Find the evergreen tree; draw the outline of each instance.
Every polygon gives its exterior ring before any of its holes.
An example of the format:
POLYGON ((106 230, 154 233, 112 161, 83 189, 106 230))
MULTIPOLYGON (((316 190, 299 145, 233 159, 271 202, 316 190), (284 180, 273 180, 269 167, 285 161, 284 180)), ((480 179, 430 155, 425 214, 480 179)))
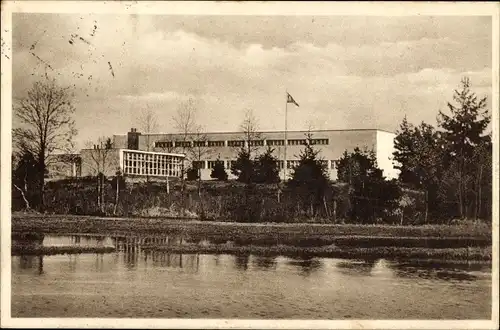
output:
MULTIPOLYGON (((458 208, 458 215, 462 218, 473 216, 477 209, 475 204, 477 200, 474 195, 475 187, 477 180, 478 173, 476 164, 470 161, 478 154, 476 149, 487 144, 488 137, 485 133, 491 119, 486 108, 486 97, 479 99, 470 89, 471 86, 469 78, 463 78, 461 82, 461 90, 455 90, 453 98, 455 104, 448 103, 449 115, 440 111, 438 118, 439 126, 443 131, 442 136, 445 150, 444 163, 445 170, 444 177, 445 182, 442 187, 451 189, 455 192, 453 202, 455 202, 458 208)), ((442 195, 446 196, 450 196, 449 192, 443 192, 442 195)))
POLYGON ((394 167, 400 171, 398 178, 400 182, 407 184, 414 184, 419 182, 411 168, 412 167, 415 156, 414 126, 407 121, 407 117, 405 116, 399 128, 396 132, 396 136, 394 140, 394 146, 395 150, 393 154, 395 162, 394 167))
POLYGON ((329 179, 326 164, 318 157, 319 151, 314 149, 312 145, 312 137, 310 133, 307 136, 307 142, 304 148, 299 155, 299 164, 293 169, 292 178, 288 182, 288 186, 293 194, 298 198, 302 208, 308 211, 311 217, 312 216, 316 215, 318 211, 324 204, 324 200, 325 194, 329 186, 329 179))
POLYGON ((13 187, 12 192, 13 200, 12 207, 16 209, 20 208, 17 196, 17 192, 21 195, 25 209, 30 209, 38 206, 40 202, 39 185, 41 184, 38 172, 40 168, 35 156, 27 150, 23 150, 17 155, 12 158, 12 183, 13 187))
POLYGON ((254 177, 253 181, 256 183, 276 183, 280 181, 279 175, 278 160, 273 154, 274 150, 270 147, 268 147, 265 153, 261 155, 255 160, 254 165, 254 177))
POLYGON ((254 166, 253 162, 250 157, 250 152, 244 148, 241 148, 238 154, 236 161, 232 164, 231 169, 232 174, 236 176, 238 181, 245 183, 251 183, 253 178, 254 172, 254 166))
POLYGON ((374 222, 380 217, 384 218, 389 214, 397 207, 400 194, 400 189, 394 180, 389 181, 385 180, 382 170, 378 168, 375 155, 373 151, 362 151, 356 147, 352 153, 345 151, 338 164, 338 180, 350 184, 349 195, 351 207, 350 214, 351 219, 361 222, 374 222))
POLYGON ((214 165, 213 169, 212 167, 211 178, 213 178, 222 181, 227 181, 228 177, 227 173, 224 167, 224 162, 219 159, 221 158, 218 158, 214 165))
POLYGON ((194 164, 186 170, 186 180, 189 181, 194 181, 199 179, 199 170, 194 164))
POLYGON ((422 189, 425 194, 425 222, 427 222, 429 211, 434 214, 441 209, 438 193, 440 179, 442 175, 443 156, 442 147, 442 141, 439 132, 436 131, 433 126, 423 122, 418 126, 414 126, 408 123, 405 116, 395 139, 395 146, 394 159, 396 162, 395 167, 401 170, 399 181, 415 189, 422 189))

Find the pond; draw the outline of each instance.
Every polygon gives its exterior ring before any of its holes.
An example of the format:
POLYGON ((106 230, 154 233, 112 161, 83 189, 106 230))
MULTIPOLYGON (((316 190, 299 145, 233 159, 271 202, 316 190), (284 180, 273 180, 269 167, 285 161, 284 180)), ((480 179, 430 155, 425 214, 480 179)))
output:
POLYGON ((405 263, 386 260, 355 260, 320 258, 263 257, 251 255, 174 254, 163 252, 144 251, 141 245, 153 242, 188 244, 182 237, 120 237, 89 235, 45 235, 40 244, 47 246, 115 246, 116 252, 105 254, 60 255, 48 256, 12 256, 12 317, 105 317, 160 318, 329 319, 491 319, 491 268, 482 266, 449 267, 432 264, 405 263))

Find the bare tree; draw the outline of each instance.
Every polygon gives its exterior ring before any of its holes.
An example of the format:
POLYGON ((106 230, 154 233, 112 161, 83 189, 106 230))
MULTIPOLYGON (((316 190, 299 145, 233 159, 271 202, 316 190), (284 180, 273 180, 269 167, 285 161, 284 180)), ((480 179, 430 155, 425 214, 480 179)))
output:
POLYGON ((240 130, 243 132, 245 145, 244 147, 248 153, 250 157, 254 153, 260 148, 257 141, 261 140, 262 135, 259 131, 259 126, 258 121, 254 115, 253 110, 246 110, 245 117, 243 121, 240 126, 240 130))
POLYGON ((87 146, 90 150, 90 154, 91 162, 88 164, 91 170, 97 178, 97 203, 101 211, 104 211, 104 175, 109 168, 111 164, 111 153, 113 146, 110 138, 100 137, 97 141, 97 143, 87 142, 87 146))
MULTIPOLYGON (((174 141, 176 149, 180 151, 183 155, 188 155, 193 146, 193 142, 191 139, 192 134, 197 131, 198 128, 196 123, 197 109, 196 101, 192 98, 190 98, 186 101, 180 103, 176 113, 173 118, 174 126, 180 137, 177 141, 174 141)), ((186 160, 183 160, 181 164, 181 182, 182 202, 184 207, 185 178, 186 168, 185 164, 186 160)))
MULTIPOLYGON (((196 123, 196 119, 197 112, 196 103, 194 99, 191 98, 186 101, 181 103, 178 108, 176 113, 173 118, 174 126, 179 134, 180 138, 175 142, 176 146, 175 145, 176 149, 186 155, 192 146, 190 139, 191 134, 196 131, 197 127, 196 123)), ((181 177, 184 184, 185 165, 183 161, 181 169, 181 177)))
POLYGON ((201 163, 207 156, 211 154, 211 149, 208 145, 208 140, 207 135, 204 130, 202 126, 197 126, 195 130, 191 136, 192 142, 192 146, 189 152, 189 156, 192 163, 194 160, 198 164, 196 169, 198 174, 197 177, 197 185, 198 195, 200 202, 201 214, 204 215, 204 210, 202 201, 201 184, 201 163))
POLYGON ((45 173, 47 168, 51 161, 51 156, 58 151, 62 151, 66 152, 73 147, 73 138, 77 133, 74 123, 73 116, 75 109, 71 103, 71 95, 69 88, 59 87, 54 80, 48 80, 35 83, 24 98, 18 101, 14 109, 19 126, 13 130, 13 140, 15 148, 19 148, 27 151, 33 155, 38 165, 39 187, 40 201, 42 208, 44 205, 45 173))
MULTIPOLYGON (((148 105, 147 108, 142 111, 139 116, 138 120, 140 128, 145 135, 147 147, 147 151, 150 151, 151 147, 151 133, 155 133, 158 128, 158 120, 155 112, 148 105)), ((148 183, 150 180, 149 175, 149 171, 147 171, 146 180, 148 183)))
POLYGON ((138 120, 140 129, 146 135, 147 151, 150 151, 151 146, 150 145, 150 134, 157 132, 158 128, 158 119, 156 114, 148 105, 147 108, 142 111, 139 116, 138 120))

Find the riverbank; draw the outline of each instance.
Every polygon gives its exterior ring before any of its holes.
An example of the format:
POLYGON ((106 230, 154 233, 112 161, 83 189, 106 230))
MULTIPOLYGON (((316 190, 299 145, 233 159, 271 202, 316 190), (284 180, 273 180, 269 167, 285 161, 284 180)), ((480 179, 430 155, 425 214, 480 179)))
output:
POLYGON ((29 255, 49 255, 72 254, 95 253, 110 253, 116 250, 114 247, 85 247, 73 246, 41 247, 25 246, 19 245, 17 246, 12 246, 11 253, 12 256, 29 255))
POLYGON ((455 238, 491 241, 492 227, 484 222, 472 223, 468 222, 455 225, 432 225, 410 226, 384 225, 332 224, 288 223, 246 223, 188 220, 165 218, 133 218, 80 216, 64 215, 43 215, 14 213, 11 220, 12 232, 39 233, 83 233, 116 234, 125 233, 148 234, 183 234, 213 236, 222 236, 227 239, 242 238, 265 239, 270 238, 281 239, 308 238, 326 236, 360 236, 428 238, 455 238))
POLYGON ((474 225, 470 223, 459 225, 405 226, 373 225, 282 224, 250 224, 223 222, 206 222, 194 220, 186 220, 138 218, 105 218, 82 216, 47 216, 14 214, 12 220, 12 237, 39 237, 44 234, 94 234, 104 236, 122 236, 139 238, 141 248, 147 251, 161 251, 175 253, 239 254, 274 255, 294 256, 303 255, 320 257, 351 258, 422 259, 429 260, 449 260, 468 263, 472 262, 491 263, 491 228, 485 225, 474 225), (180 242, 160 245, 144 243, 140 238, 167 236, 181 238, 180 242))
POLYGON ((265 246, 234 246, 222 245, 200 246, 156 246, 143 246, 142 250, 149 251, 190 254, 220 254, 253 255, 271 257, 279 256, 294 257, 315 257, 349 259, 377 259, 381 258, 393 260, 432 260, 438 262, 444 261, 461 264, 462 263, 477 263, 486 264, 491 263, 491 248, 447 248, 439 249, 407 247, 399 247, 381 246, 369 248, 351 248, 332 246, 310 247, 302 247, 285 245, 265 246))

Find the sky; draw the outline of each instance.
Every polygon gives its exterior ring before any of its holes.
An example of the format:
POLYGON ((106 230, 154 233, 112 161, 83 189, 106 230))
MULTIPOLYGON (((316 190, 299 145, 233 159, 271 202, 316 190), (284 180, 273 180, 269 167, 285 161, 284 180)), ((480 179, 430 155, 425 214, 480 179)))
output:
POLYGON ((195 101, 197 112, 196 121, 207 131, 238 131, 246 110, 252 110, 261 130, 283 130, 287 90, 301 107, 288 106, 288 130, 378 128, 395 132, 405 114, 409 121, 417 124, 422 120, 435 125, 438 110, 446 111, 446 105, 463 76, 470 77, 473 91, 492 100, 492 17, 414 16, 400 17, 346 16, 217 16, 69 14, 14 13, 13 18, 13 101, 23 97, 35 81, 54 77, 60 86, 71 86, 78 135, 75 140, 77 148, 82 148, 87 141, 115 134, 125 134, 132 126, 140 129, 138 120, 143 109, 151 109, 158 116, 158 132, 174 132, 173 118, 179 106, 190 99, 195 101))

